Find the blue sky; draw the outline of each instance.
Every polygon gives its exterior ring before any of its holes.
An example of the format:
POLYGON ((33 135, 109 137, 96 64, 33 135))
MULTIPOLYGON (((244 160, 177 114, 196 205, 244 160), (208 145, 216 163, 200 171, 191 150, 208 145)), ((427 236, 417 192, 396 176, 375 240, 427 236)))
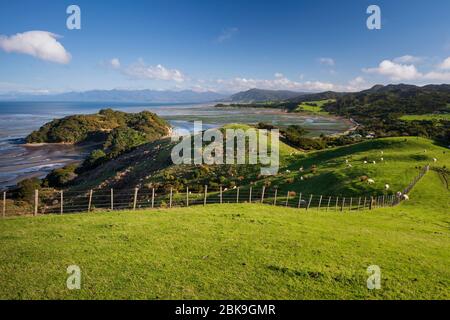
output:
POLYGON ((0 91, 51 92, 98 89, 188 89, 233 92, 254 87, 303 91, 342 90, 359 90, 378 83, 408 83, 421 84, 450 82, 450 4, 449 0, 420 1, 416 0, 378 1, 353 0, 341 1, 300 1, 225 0, 129 1, 114 0, 104 1, 56 1, 52 0, 30 1, 0 1, 0 91), (66 7, 76 3, 81 9, 82 30, 68 30, 66 26, 66 7), (382 30, 370 30, 366 27, 367 7, 374 3, 381 8, 382 30))

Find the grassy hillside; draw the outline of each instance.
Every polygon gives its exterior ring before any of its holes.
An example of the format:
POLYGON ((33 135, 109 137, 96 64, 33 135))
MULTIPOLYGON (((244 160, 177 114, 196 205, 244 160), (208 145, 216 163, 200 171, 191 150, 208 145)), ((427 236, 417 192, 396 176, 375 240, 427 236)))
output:
POLYGON ((391 194, 404 189, 418 173, 420 168, 430 163, 435 166, 450 168, 450 150, 433 144, 429 139, 413 137, 389 138, 366 141, 353 145, 333 148, 321 151, 306 153, 300 152, 280 142, 280 169, 278 175, 271 177, 260 176, 260 166, 225 165, 199 166, 189 165, 171 166, 170 151, 173 145, 168 139, 144 145, 129 153, 124 155, 78 177, 76 184, 72 189, 85 190, 97 187, 123 189, 130 189, 136 186, 144 187, 149 186, 165 188, 173 187, 177 190, 184 191, 187 185, 193 191, 208 183, 210 190, 218 189, 219 185, 229 188, 240 186, 244 192, 252 185, 260 188, 263 184, 272 189, 277 188, 284 194, 289 191, 328 196, 367 196, 384 193, 385 184, 390 184, 390 190, 386 193, 391 194), (363 176, 375 180, 374 184, 369 185, 366 181, 360 181, 363 176), (437 158, 437 162, 433 163, 433 158, 437 158))
POLYGON ((168 210, 51 216, 5 219, 0 221, 0 299, 130 299, 409 299, 450 299, 450 274, 449 193, 435 172, 430 171, 411 193, 411 201, 396 207, 363 212, 328 213, 257 205, 217 205, 168 210), (66 268, 74 263, 82 269, 82 291, 69 291, 66 287, 66 268), (366 286, 366 268, 372 264, 381 267, 381 290, 369 291, 366 286))

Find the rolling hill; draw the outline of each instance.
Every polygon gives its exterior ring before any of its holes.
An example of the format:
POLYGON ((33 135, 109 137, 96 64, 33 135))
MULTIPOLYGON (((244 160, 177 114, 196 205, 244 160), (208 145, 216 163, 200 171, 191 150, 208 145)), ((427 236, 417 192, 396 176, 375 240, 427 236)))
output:
POLYGON ((449 299, 450 275, 449 192, 435 172, 430 171, 410 194, 411 200, 396 207, 360 212, 344 213, 309 211, 265 205, 235 204, 129 212, 12 218, 0 220, 0 299, 285 299, 449 299), (67 269, 71 264, 79 266, 82 273, 81 291, 66 289, 67 269), (368 290, 366 282, 369 275, 366 270, 370 265, 378 265, 381 271, 381 290, 368 290))

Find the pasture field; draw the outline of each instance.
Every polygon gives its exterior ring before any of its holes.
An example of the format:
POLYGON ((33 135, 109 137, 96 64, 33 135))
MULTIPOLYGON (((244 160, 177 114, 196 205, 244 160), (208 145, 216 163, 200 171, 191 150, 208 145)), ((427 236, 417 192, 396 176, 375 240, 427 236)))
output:
POLYGON ((430 171, 417 185, 410 194, 411 200, 396 207, 357 212, 329 213, 250 204, 201 206, 168 210, 158 209, 152 211, 118 212, 10 218, 0 220, 0 299, 7 299, 446 299, 450 299, 450 273, 449 192, 435 171, 430 171), (71 265, 78 265, 82 271, 82 289, 71 291, 66 288, 67 267, 71 265), (369 265, 378 265, 381 269, 381 290, 369 290, 366 285, 367 275, 366 270, 369 265))
POLYGON ((441 120, 450 121, 450 113, 446 114, 435 114, 415 115, 405 115, 399 118, 402 120, 409 121, 424 121, 441 120))
POLYGON ((331 100, 326 100, 310 101, 299 104, 298 108, 294 111, 299 112, 306 112, 321 115, 328 115, 330 114, 322 109, 322 107, 327 103, 335 101, 330 99, 331 100), (310 105, 310 104, 314 104, 315 105, 310 105))

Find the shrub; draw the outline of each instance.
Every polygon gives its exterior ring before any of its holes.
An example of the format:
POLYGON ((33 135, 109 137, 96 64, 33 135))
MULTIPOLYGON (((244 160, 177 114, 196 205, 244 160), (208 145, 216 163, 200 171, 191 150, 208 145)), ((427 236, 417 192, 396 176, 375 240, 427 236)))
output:
POLYGON ((35 190, 41 190, 41 180, 37 178, 31 178, 29 179, 25 179, 18 183, 18 198, 25 201, 32 203, 34 200, 35 190))
POLYGON ((45 182, 49 187, 58 188, 64 187, 77 177, 77 175, 75 172, 77 168, 77 164, 73 164, 62 168, 53 170, 50 174, 48 174, 45 180, 45 182))

